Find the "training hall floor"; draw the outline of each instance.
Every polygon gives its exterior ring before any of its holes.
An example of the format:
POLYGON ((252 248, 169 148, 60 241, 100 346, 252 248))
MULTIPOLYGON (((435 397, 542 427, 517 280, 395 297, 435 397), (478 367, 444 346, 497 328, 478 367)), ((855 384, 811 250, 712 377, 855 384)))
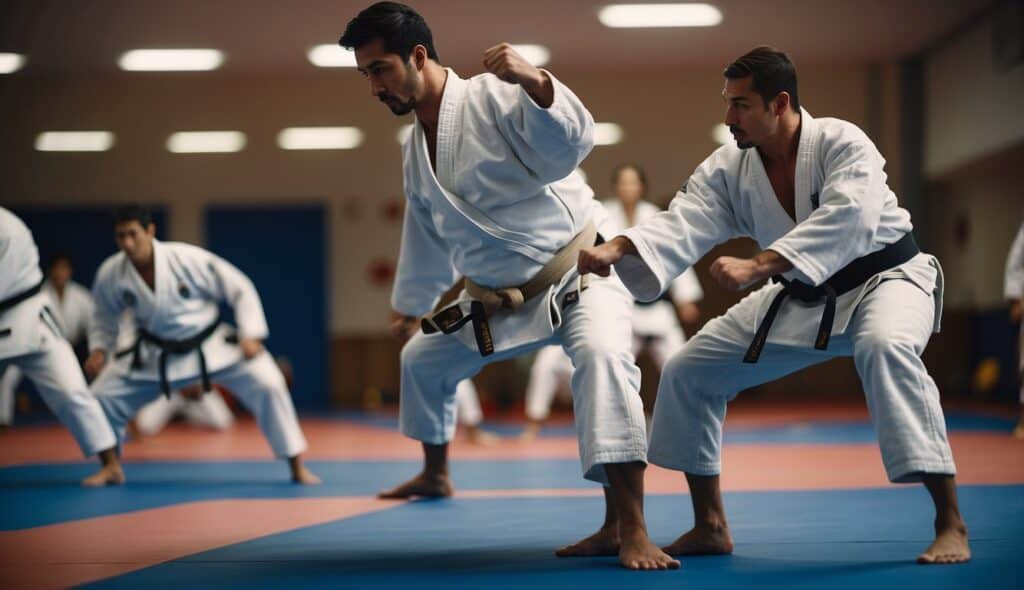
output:
MULTIPOLYGON (((604 509, 600 488, 581 479, 573 428, 565 419, 528 444, 517 440, 518 424, 488 424, 506 437, 496 447, 475 447, 460 439, 452 447, 455 498, 442 500, 381 501, 373 494, 418 472, 420 447, 397 433, 394 417, 347 414, 303 417, 310 466, 324 479, 324 485, 309 488, 289 484, 285 463, 269 460, 269 449, 251 420, 244 420, 231 432, 215 433, 177 424, 156 436, 126 445, 126 486, 85 490, 76 483, 96 467, 81 459, 70 436, 55 424, 20 426, 0 434, 0 584, 5 588, 246 588, 585 588, 589 590, 659 588, 1024 588, 1024 442, 1010 439, 1014 419, 972 409, 946 410, 950 437, 959 470, 960 500, 969 525, 974 557, 968 565, 916 566, 914 558, 930 541, 933 511, 922 487, 888 484, 863 406, 749 403, 729 407, 722 484, 736 546, 733 556, 687 557, 676 572, 628 572, 612 558, 558 559, 552 550, 597 530, 604 509)), ((652 467, 648 470, 646 512, 651 535, 657 543, 667 544, 693 523, 683 475, 652 467)))

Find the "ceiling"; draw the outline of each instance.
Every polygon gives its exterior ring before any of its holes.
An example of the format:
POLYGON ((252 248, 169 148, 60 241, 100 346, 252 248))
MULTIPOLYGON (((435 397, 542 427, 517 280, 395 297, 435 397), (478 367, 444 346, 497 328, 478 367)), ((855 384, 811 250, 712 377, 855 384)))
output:
MULTIPOLYGON (((772 44, 788 52, 798 64, 841 64, 892 61, 915 53, 945 37, 988 8, 993 2, 976 0, 713 0, 723 14, 723 24, 710 28, 672 29, 607 29, 597 21, 597 12, 606 2, 583 0, 430 0, 410 3, 424 15, 434 32, 435 43, 444 64, 475 67, 484 49, 501 41, 544 44, 552 50, 551 68, 584 69, 720 66, 757 44, 772 44)), ((366 0, 6 0, 0 20, 0 50, 28 54, 30 63, 17 75, 50 75, 115 72, 118 55, 128 49, 206 47, 223 50, 227 57, 220 74, 311 73, 317 70, 304 57, 309 46, 336 41, 348 20, 370 2, 366 0)))

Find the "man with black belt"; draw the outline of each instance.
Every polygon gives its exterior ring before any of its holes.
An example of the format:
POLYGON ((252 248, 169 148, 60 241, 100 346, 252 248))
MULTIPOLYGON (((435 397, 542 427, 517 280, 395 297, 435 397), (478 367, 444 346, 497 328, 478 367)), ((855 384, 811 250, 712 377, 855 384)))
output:
POLYGON ((115 217, 115 236, 120 252, 107 259, 98 270, 93 288, 96 310, 90 333, 90 355, 84 368, 91 375, 99 375, 91 386, 120 440, 127 424, 142 406, 161 394, 167 395, 199 379, 205 392, 210 390, 211 379, 226 386, 254 415, 276 456, 287 459, 294 482, 313 485, 321 481, 302 464, 301 453, 307 448, 284 377, 262 343, 269 333, 260 298, 251 281, 233 265, 209 252, 190 244, 157 241, 150 213, 142 207, 130 206, 119 209, 115 217), (138 325, 136 339, 129 349, 115 352, 120 314, 130 307, 138 325), (238 334, 220 320, 219 306, 223 302, 233 307, 238 334))
POLYGON ((936 504, 936 539, 918 558, 919 563, 956 563, 970 559, 967 530, 958 508, 953 458, 947 440, 938 389, 919 358, 933 332, 938 330, 942 296, 942 272, 934 257, 919 252, 913 240, 910 216, 887 185, 883 158, 863 132, 850 123, 832 118, 815 119, 799 106, 795 68, 785 54, 762 46, 734 61, 725 71, 726 119, 737 144, 720 147, 699 166, 665 212, 602 245, 580 253, 579 271, 606 274, 614 264, 621 279, 638 299, 655 299, 677 276, 717 244, 741 235, 754 238, 765 249, 753 259, 721 257, 711 265, 712 277, 734 291, 773 276, 773 282, 757 290, 705 326, 665 367, 655 410, 649 458, 653 463, 687 473, 695 514, 695 527, 665 549, 673 555, 730 553, 733 545, 726 521, 719 486, 722 425, 727 405, 740 391, 837 356, 853 356, 864 389, 889 479, 894 482, 923 482, 936 504))
POLYGON ((89 390, 70 343, 65 339, 51 306, 53 302, 43 291, 43 276, 39 266, 38 250, 30 231, 21 220, 8 210, 0 207, 0 373, 8 366, 17 368, 34 383, 42 399, 58 418, 71 432, 85 456, 98 455, 103 467, 99 472, 83 480, 83 485, 92 486, 121 483, 125 480, 116 452, 116 437, 100 406, 89 390))

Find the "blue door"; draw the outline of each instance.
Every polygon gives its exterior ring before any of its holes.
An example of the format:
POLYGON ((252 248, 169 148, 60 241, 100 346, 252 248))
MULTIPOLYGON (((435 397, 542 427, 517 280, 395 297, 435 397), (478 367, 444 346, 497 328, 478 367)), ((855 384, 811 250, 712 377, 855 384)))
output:
POLYGON ((294 377, 292 393, 296 406, 305 409, 327 408, 329 398, 327 387, 327 311, 326 258, 326 214, 323 206, 224 207, 208 208, 206 215, 206 247, 235 265, 252 280, 260 294, 270 329, 270 339, 265 343, 274 357, 285 357, 291 364, 294 377))

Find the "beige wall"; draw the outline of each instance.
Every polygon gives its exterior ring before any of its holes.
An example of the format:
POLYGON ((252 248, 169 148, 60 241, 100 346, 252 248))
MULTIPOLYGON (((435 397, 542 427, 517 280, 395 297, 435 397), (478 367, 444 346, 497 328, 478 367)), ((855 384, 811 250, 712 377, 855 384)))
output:
MULTIPOLYGON (((401 198, 400 153, 394 136, 401 123, 371 97, 363 80, 353 71, 326 71, 311 77, 224 78, 213 74, 127 75, 50 79, 21 75, 0 79, 0 203, 94 203, 133 200, 166 203, 170 210, 170 238, 203 243, 203 209, 207 204, 241 203, 323 202, 329 213, 329 249, 332 333, 337 336, 381 332, 388 312, 388 287, 373 287, 364 279, 366 266, 377 257, 395 258, 401 226, 385 221, 380 207, 401 198), (288 152, 276 148, 276 133, 283 127, 305 125, 356 125, 368 132, 364 146, 354 151, 288 152), (165 138, 175 130, 236 129, 248 133, 248 147, 238 154, 174 155, 164 149, 165 138), (35 135, 42 130, 110 129, 118 136, 113 150, 96 154, 43 153, 32 150, 35 135)), ((596 148, 583 166, 599 195, 607 195, 607 179, 613 165, 627 159, 646 165, 654 199, 665 203, 693 169, 715 146, 709 133, 722 114, 720 68, 615 72, 575 71, 555 72, 577 92, 599 121, 614 121, 625 127, 626 139, 621 145, 596 148)), ((839 116, 864 126, 869 102, 868 66, 802 68, 801 100, 813 115, 839 116)), ((897 168, 898 129, 892 85, 882 90, 881 129, 869 129, 887 153, 892 171, 897 168)), ((894 85, 891 66, 881 76, 894 85)), ((711 301, 711 308, 723 308, 729 301, 711 301)))
POLYGON ((926 120, 925 171, 929 178, 938 178, 972 161, 989 156, 1024 141, 1024 118, 1021 107, 1024 102, 1024 64, 1005 71, 999 69, 993 61, 992 36, 992 17, 988 17, 947 45, 927 56, 925 67, 926 120))

